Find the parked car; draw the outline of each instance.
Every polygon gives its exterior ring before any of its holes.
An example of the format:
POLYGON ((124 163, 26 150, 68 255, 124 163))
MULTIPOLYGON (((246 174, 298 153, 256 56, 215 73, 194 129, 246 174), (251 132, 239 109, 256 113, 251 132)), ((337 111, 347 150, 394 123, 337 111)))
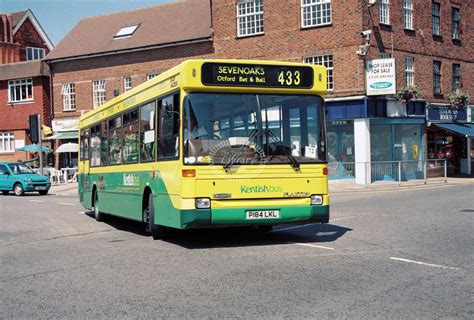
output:
POLYGON ((37 191, 41 195, 46 195, 51 187, 51 184, 48 177, 40 175, 32 170, 29 166, 21 162, 0 162, 0 189, 5 196, 12 190, 17 196, 21 196, 26 192, 33 192, 37 191))

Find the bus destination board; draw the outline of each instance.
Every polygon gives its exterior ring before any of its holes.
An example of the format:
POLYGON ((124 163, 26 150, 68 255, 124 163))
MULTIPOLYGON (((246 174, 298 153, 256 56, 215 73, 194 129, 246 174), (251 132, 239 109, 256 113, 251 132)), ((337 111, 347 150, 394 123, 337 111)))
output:
POLYGON ((202 65, 201 74, 202 84, 210 86, 232 86, 282 88, 294 88, 307 89, 313 87, 314 79, 314 73, 312 67, 296 66, 290 66, 247 64, 221 63, 207 62, 202 65))

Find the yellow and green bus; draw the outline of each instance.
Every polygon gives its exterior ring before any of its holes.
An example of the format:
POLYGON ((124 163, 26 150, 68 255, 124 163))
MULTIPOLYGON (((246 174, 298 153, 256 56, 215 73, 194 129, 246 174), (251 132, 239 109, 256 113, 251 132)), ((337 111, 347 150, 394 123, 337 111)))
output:
POLYGON ((326 90, 326 72, 325 67, 298 63, 250 60, 188 60, 81 116, 80 124, 79 199, 86 209, 94 209, 95 218, 100 221, 108 214, 144 222, 147 230, 156 239, 164 236, 170 228, 182 229, 224 226, 254 226, 263 231, 270 231, 274 225, 285 223, 327 223, 329 219, 329 207, 325 117, 323 98, 326 90))

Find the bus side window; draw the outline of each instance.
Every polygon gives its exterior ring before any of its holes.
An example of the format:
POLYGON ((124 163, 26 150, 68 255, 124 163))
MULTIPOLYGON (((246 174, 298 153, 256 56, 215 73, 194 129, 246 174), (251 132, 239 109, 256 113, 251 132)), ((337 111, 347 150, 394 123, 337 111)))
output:
POLYGON ((179 144, 178 140, 179 134, 179 94, 175 94, 163 98, 163 99, 158 102, 159 110, 159 123, 158 128, 159 132, 158 137, 158 158, 173 158, 178 156, 179 144))
POLYGON ((101 142, 100 131, 100 125, 98 125, 91 128, 91 132, 90 151, 90 165, 93 166, 99 166, 101 165, 100 158, 100 146, 101 142))
POLYGON ((123 133, 124 137, 123 146, 123 163, 134 163, 138 162, 138 110, 136 109, 124 115, 123 119, 124 119, 123 133))
POLYGON ((100 163, 103 165, 107 165, 108 161, 108 152, 107 133, 107 121, 103 121, 101 124, 100 141, 100 163))
POLYGON ((108 159, 110 165, 121 164, 122 160, 121 158, 122 150, 122 145, 123 141, 122 136, 122 118, 120 115, 119 117, 109 120, 108 141, 109 151, 109 155, 108 159))
POLYGON ((154 160, 155 142, 155 116, 156 112, 155 108, 156 102, 152 101, 140 107, 140 119, 139 123, 140 131, 140 149, 140 162, 146 162, 154 160))
POLYGON ((87 130, 82 130, 81 133, 80 152, 80 159, 83 160, 88 160, 89 158, 89 138, 90 132, 87 128, 87 130))

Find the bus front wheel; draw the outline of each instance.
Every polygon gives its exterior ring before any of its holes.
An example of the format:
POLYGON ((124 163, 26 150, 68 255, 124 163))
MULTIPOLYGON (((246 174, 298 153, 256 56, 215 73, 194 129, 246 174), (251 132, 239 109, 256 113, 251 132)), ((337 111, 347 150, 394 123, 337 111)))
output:
POLYGON ((99 222, 104 220, 104 216, 103 213, 100 212, 99 201, 98 193, 96 190, 94 193, 94 216, 97 222, 98 220, 99 222))
POLYGON ((145 222, 146 228, 146 232, 148 232, 152 237, 155 240, 161 239, 165 237, 165 227, 158 225, 154 224, 154 206, 153 201, 152 194, 149 194, 148 199, 148 203, 144 210, 143 214, 145 222))

